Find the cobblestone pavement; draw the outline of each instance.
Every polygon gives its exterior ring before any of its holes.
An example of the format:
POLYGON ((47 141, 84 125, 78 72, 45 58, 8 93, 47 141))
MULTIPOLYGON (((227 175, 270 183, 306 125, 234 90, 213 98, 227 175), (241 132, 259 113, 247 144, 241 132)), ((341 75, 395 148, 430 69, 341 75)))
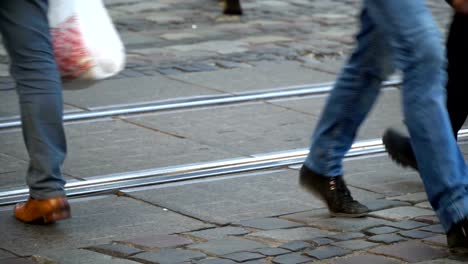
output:
MULTIPOLYGON (((431 264, 455 264, 468 262, 467 256, 448 252, 443 231, 427 201, 421 181, 416 173, 398 168, 383 155, 364 159, 346 161, 347 180, 355 197, 365 202, 374 212, 368 217, 356 219, 330 218, 323 204, 297 187, 297 168, 286 168, 249 175, 235 175, 224 180, 211 179, 186 185, 178 184, 120 191, 117 196, 112 194, 72 200, 73 218, 53 226, 36 227, 22 225, 11 218, 11 207, 0 207, 0 264, 23 263, 195 263, 199 264, 264 263, 404 264, 408 263, 431 264)), ((216 0, 105 0, 126 45, 128 62, 126 69, 113 79, 119 80, 162 75, 173 78, 189 73, 217 72, 223 79, 224 70, 253 68, 266 62, 270 65, 290 62, 334 76, 352 47, 360 0, 327 1, 323 0, 242 0, 245 15, 241 17, 221 16, 222 8, 216 0)), ((273 104, 252 104, 248 110, 233 113, 240 121, 232 124, 218 121, 222 131, 210 128, 208 122, 213 123, 214 117, 203 120, 207 113, 192 113, 187 120, 196 120, 207 129, 190 135, 196 125, 183 119, 186 113, 158 119, 157 115, 76 125, 67 131, 75 161, 66 172, 78 179, 98 173, 111 173, 110 168, 122 171, 131 167, 130 163, 146 162, 159 165, 176 160, 177 164, 194 161, 182 155, 177 156, 170 151, 167 158, 160 154, 165 148, 185 153, 209 149, 209 159, 231 157, 225 153, 234 149, 235 156, 250 154, 260 147, 240 145, 246 137, 258 144, 269 145, 270 141, 262 141, 266 134, 278 128, 271 118, 281 119, 280 125, 285 127, 285 142, 298 141, 291 131, 300 130, 310 133, 309 126, 303 126, 315 113, 295 119, 313 105, 319 110, 324 98, 318 98, 316 103, 274 102, 283 108, 275 108, 273 104), (231 129, 245 123, 241 117, 253 111, 263 115, 274 113, 261 121, 262 130, 249 130, 253 125, 240 126, 241 133, 234 135, 231 129), (107 151, 89 158, 89 153, 108 147, 107 151), (227 134, 232 138, 242 137, 228 142, 217 134, 227 134), (111 162, 127 154, 128 162, 111 162), (219 145, 229 145, 219 152, 210 148, 219 145), (199 136, 202 146, 189 141, 199 136), (76 155, 76 149, 82 145, 85 152, 76 155), (156 140, 159 148, 153 151, 156 140), (286 112, 295 107, 297 112, 286 112), (150 137, 153 141, 139 140, 150 137), (93 159, 90 165, 85 162, 93 159)), ((12 166, 0 172, 4 176, 24 166, 24 153, 17 150, 20 143, 12 143, 20 134, 5 132, 0 138, 7 153, 0 153, 1 163, 12 166)), ((429 0, 429 4, 443 30, 450 19, 450 10, 442 0, 429 0)), ((11 89, 12 83, 7 72, 7 59, 4 51, 0 50, 0 89, 11 89)), ((231 120, 228 110, 218 110, 221 119, 231 120)), ((468 145, 462 145, 462 150, 468 156, 468 145)), ((389 99, 397 101, 392 93, 387 93, 389 99)), ((373 125, 383 127, 382 122, 373 125)))

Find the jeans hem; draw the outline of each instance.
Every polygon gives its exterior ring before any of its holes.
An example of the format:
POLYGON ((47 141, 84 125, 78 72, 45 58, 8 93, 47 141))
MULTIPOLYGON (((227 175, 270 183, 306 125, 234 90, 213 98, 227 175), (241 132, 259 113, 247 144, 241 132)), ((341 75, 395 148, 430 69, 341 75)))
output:
POLYGON ((453 225, 458 223, 468 217, 468 196, 465 197, 457 200, 458 201, 451 202, 449 206, 440 209, 436 212, 439 218, 441 224, 446 232, 447 234, 453 225))

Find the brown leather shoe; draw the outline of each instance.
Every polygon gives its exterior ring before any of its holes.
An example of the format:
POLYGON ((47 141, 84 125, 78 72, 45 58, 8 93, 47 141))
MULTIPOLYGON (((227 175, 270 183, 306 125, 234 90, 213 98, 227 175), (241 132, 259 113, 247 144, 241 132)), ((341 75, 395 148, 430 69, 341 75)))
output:
POLYGON ((42 200, 38 200, 31 198, 26 202, 17 204, 14 209, 14 214, 17 219, 21 221, 26 223, 37 224, 46 224, 53 223, 56 221, 66 219, 71 217, 70 208, 66 197, 58 197, 42 200))

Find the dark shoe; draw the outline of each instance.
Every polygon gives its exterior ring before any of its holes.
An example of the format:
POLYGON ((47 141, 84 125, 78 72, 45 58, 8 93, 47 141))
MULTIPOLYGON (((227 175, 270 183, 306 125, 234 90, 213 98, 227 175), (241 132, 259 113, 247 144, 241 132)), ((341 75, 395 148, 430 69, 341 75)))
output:
POLYGON ((468 218, 466 218, 466 219, 457 224, 454 225, 447 234, 447 243, 449 248, 453 251, 461 250, 465 251, 468 250, 468 218))
POLYGON ((331 215, 335 216, 354 217, 361 217, 367 215, 369 211, 367 207, 356 201, 352 197, 350 192, 341 176, 337 177, 326 177, 318 174, 310 170, 305 166, 302 166, 300 173, 300 185, 306 189, 319 197, 326 202, 331 215))
POLYGON ((390 157, 398 164, 404 167, 410 167, 418 171, 418 166, 409 138, 403 135, 397 131, 393 129, 389 129, 385 131, 382 140, 384 145, 390 157))
POLYGON ((53 223, 56 221, 66 219, 71 217, 70 208, 66 197, 58 197, 42 200, 38 200, 30 198, 27 202, 17 204, 14 209, 14 214, 16 218, 20 221, 27 223, 34 224, 46 224, 53 223))

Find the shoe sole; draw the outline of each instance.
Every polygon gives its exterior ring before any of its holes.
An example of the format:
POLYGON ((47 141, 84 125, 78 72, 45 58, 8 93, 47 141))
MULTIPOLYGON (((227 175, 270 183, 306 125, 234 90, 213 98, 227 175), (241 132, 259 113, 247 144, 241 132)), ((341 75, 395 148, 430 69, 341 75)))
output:
MULTIPOLYGON (((321 196, 319 192, 310 187, 301 180, 302 178, 301 176, 300 179, 299 183, 301 187, 301 188, 310 193, 317 198, 321 200, 326 204, 326 203, 325 199, 321 196)), ((329 214, 334 217, 338 217, 355 218, 359 218, 367 216, 369 212, 362 213, 358 214, 351 214, 343 213, 333 212, 329 210, 329 214)))
POLYGON ((391 132, 386 132, 382 138, 382 141, 387 152, 392 160, 399 165, 405 168, 409 167, 417 171, 418 171, 417 163, 416 165, 413 161, 408 159, 392 146, 393 144, 390 139, 390 133, 393 133, 391 132))

